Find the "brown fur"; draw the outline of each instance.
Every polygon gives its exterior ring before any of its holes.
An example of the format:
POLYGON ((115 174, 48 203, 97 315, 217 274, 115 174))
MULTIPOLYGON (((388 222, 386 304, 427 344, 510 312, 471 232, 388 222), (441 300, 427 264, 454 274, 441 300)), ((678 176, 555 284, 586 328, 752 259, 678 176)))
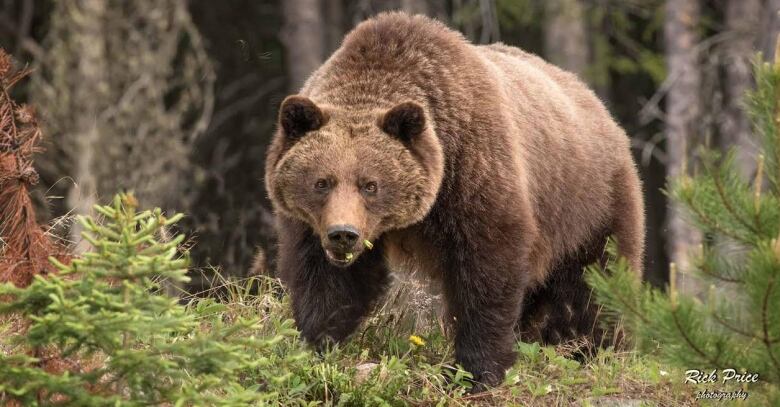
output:
POLYGON ((626 137, 597 98, 578 78, 518 49, 501 44, 474 46, 446 26, 424 17, 391 12, 360 24, 346 37, 341 48, 311 76, 297 96, 284 102, 281 116, 311 102, 322 114, 301 119, 303 127, 313 127, 303 136, 288 136, 281 125, 270 148, 266 165, 266 184, 278 215, 280 239, 279 273, 290 289, 295 316, 304 337, 319 344, 326 336, 338 341, 350 334, 383 290, 390 264, 405 256, 442 281, 449 312, 454 320, 456 357, 481 383, 496 384, 514 360, 515 326, 523 336, 554 342, 590 333, 594 315, 582 277, 582 266, 600 257, 606 235, 615 236, 621 253, 640 274, 645 236, 640 184, 626 137), (355 260, 339 269, 325 254, 330 247, 326 231, 334 224, 350 224, 365 238, 377 243, 371 252, 354 246, 355 260), (380 187, 375 195, 364 194, 365 180, 375 180, 380 187), (322 193, 312 193, 314 184, 327 186, 322 193))

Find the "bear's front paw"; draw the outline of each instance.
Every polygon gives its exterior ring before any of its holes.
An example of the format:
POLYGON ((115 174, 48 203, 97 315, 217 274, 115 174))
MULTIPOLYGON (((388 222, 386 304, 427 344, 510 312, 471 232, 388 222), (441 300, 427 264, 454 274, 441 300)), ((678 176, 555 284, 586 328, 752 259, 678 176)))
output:
POLYGON ((470 385, 468 393, 473 394, 485 391, 502 383, 505 373, 505 369, 499 369, 495 371, 491 370, 487 370, 483 368, 465 367, 463 369, 470 373, 471 377, 462 377, 462 371, 452 366, 447 366, 445 374, 448 383, 460 385, 470 385))
POLYGON ((471 352, 460 352, 460 355, 455 354, 457 360, 465 370, 471 373, 473 385, 469 393, 477 393, 499 385, 503 382, 505 376, 506 370, 510 368, 516 359, 516 354, 511 350, 497 351, 498 346, 495 346, 491 352, 486 352, 484 348, 476 348, 471 352), (491 357, 485 357, 486 353, 491 357))
POLYGON ((471 394, 479 393, 501 384, 505 375, 504 369, 500 371, 480 371, 482 372, 472 371, 473 379, 473 385, 469 391, 471 394))

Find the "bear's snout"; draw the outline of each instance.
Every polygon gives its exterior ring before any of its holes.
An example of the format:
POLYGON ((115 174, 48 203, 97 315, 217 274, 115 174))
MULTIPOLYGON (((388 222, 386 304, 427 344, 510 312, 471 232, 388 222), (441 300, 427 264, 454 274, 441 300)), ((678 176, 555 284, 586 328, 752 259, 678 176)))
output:
POLYGON ((355 226, 347 224, 338 224, 327 227, 323 241, 323 247, 327 258, 331 264, 340 267, 346 267, 352 264, 362 252, 362 248, 359 242, 362 242, 360 233, 355 226))
POLYGON ((350 225, 336 225, 328 228, 327 235, 329 242, 334 248, 338 248, 347 251, 351 250, 359 240, 360 234, 354 226, 350 225))

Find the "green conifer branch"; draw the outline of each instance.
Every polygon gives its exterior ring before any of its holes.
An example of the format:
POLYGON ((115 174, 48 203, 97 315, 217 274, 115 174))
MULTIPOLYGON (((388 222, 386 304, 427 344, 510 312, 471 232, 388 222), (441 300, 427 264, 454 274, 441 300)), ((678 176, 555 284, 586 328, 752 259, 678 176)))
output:
POLYGON ((605 272, 591 267, 585 275, 598 300, 611 314, 621 315, 630 322, 626 327, 637 343, 651 343, 650 351, 657 352, 669 362, 682 368, 743 369, 757 373, 763 382, 776 388, 780 383, 780 290, 777 285, 780 274, 780 245, 777 238, 780 233, 780 127, 778 103, 780 88, 780 65, 756 64, 757 89, 749 95, 751 116, 757 133, 763 140, 763 148, 758 159, 758 172, 751 184, 740 177, 733 167, 733 151, 723 159, 710 152, 703 153, 703 173, 670 182, 670 197, 681 202, 701 229, 713 234, 714 240, 727 244, 705 246, 689 272, 694 272, 713 287, 719 285, 729 296, 728 301, 723 301, 711 291, 709 298, 700 300, 692 294, 671 289, 666 292, 635 283, 630 277, 634 275, 625 262, 610 262, 605 272), (764 175, 769 179, 771 187, 767 190, 761 188, 764 175))
POLYGON ((299 349, 288 346, 282 350, 283 340, 297 335, 290 320, 277 320, 274 326, 279 330, 262 333, 259 319, 239 317, 225 325, 219 312, 209 312, 211 299, 181 306, 176 299, 156 294, 160 277, 186 281, 187 255, 178 250, 182 235, 161 242, 161 229, 181 220, 181 214, 166 218, 160 210, 139 212, 133 195, 119 194, 110 205, 95 208, 105 219, 101 223, 87 217, 80 219, 86 240, 93 243, 92 250, 66 264, 53 259, 52 263, 61 273, 37 278, 25 289, 6 284, 0 286, 0 316, 14 313, 29 319, 29 327, 14 338, 15 352, 0 354, 0 393, 24 405, 50 403, 55 399, 74 405, 158 405, 166 402, 182 405, 241 405, 275 398, 274 394, 257 391, 253 383, 243 383, 244 372, 253 371, 266 360, 275 360, 262 375, 270 380, 291 375, 286 366, 302 363, 299 349), (49 371, 51 366, 60 366, 67 374, 49 371), (27 349, 41 350, 27 356, 27 349))

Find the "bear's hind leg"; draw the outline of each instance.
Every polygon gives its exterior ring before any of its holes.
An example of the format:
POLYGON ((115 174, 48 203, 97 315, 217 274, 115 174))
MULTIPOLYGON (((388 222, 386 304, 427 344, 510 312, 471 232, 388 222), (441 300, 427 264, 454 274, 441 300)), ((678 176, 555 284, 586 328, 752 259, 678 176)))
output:
POLYGON ((641 279, 644 244, 644 212, 640 182, 633 163, 628 162, 615 173, 613 179, 613 198, 610 223, 607 231, 598 235, 577 252, 560 261, 550 273, 550 278, 544 285, 527 294, 520 323, 518 327, 523 340, 555 344, 580 337, 587 337, 593 345, 619 344, 622 339, 620 332, 607 332, 597 323, 598 307, 591 297, 591 290, 583 278, 583 268, 598 261, 605 262, 604 246, 607 236, 613 236, 617 243, 618 254, 626 258, 637 276, 641 279))
POLYGON ((558 344, 574 340, 583 339, 588 340, 584 350, 589 352, 594 346, 602 345, 604 333, 597 321, 598 307, 591 296, 591 290, 583 278, 584 268, 591 264, 602 260, 605 256, 604 249, 607 233, 600 233, 590 244, 562 260, 555 265, 544 285, 527 293, 518 327, 521 340, 528 342, 540 342, 544 344, 558 344))
POLYGON ((628 163, 614 175, 613 182, 614 187, 612 209, 612 221, 611 230, 616 241, 619 255, 626 258, 637 277, 641 279, 643 270, 643 259, 645 240, 643 195, 639 178, 633 163, 628 163))

